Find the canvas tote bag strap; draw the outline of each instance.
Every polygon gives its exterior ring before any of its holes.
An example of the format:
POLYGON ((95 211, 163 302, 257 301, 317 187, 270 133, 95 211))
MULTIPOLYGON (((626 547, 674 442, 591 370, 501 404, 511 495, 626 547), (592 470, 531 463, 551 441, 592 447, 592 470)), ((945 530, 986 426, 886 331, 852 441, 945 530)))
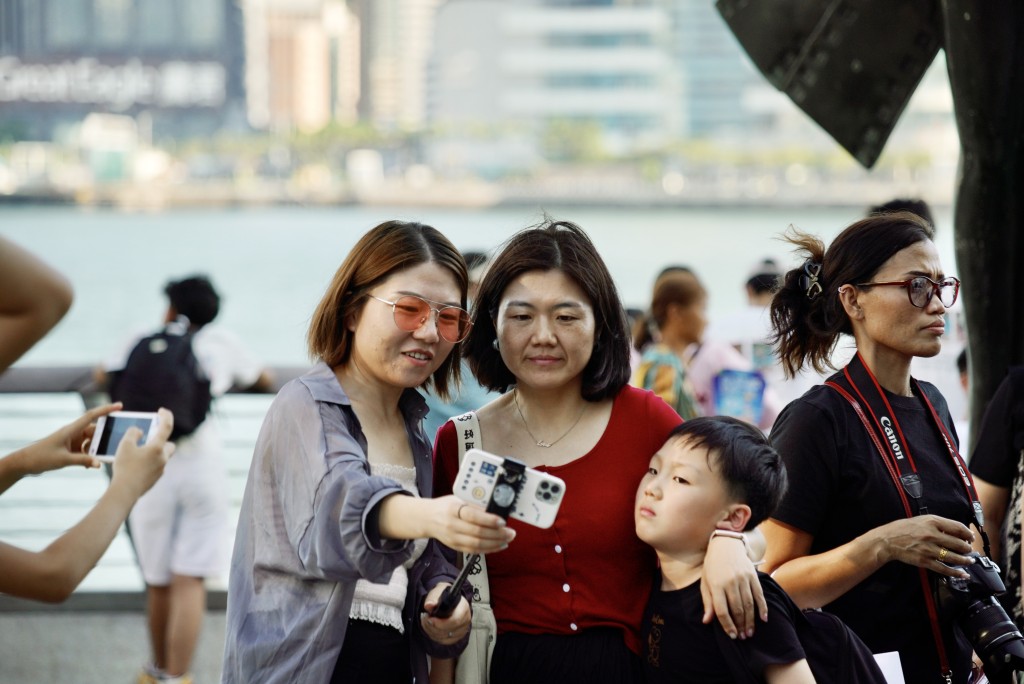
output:
MULTIPOLYGON (((482 443, 478 416, 475 411, 470 411, 451 419, 456 428, 459 453, 459 462, 460 466, 468 450, 474 448, 478 448, 482 443)), ((478 563, 479 569, 471 571, 468 581, 474 586, 473 597, 474 603, 490 604, 489 587, 485 555, 480 553, 478 563)))

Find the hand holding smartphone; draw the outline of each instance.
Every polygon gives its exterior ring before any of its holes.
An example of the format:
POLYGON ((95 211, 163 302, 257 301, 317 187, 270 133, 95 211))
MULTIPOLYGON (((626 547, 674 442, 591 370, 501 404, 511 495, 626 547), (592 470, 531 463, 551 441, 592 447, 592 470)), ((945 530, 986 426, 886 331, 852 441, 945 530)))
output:
POLYGON ((159 415, 154 412, 116 411, 98 418, 95 431, 89 445, 89 454, 100 461, 109 463, 113 462, 118 446, 129 428, 136 427, 142 431, 143 436, 139 441, 139 445, 145 444, 157 433, 159 426, 159 415))
MULTIPOLYGON (((452 492, 462 500, 493 512, 542 528, 548 528, 553 525, 565 491, 564 480, 529 467, 515 459, 508 459, 476 449, 470 449, 465 453, 452 492)), ((431 613, 433 617, 446 618, 451 615, 461 597, 461 589, 479 556, 475 554, 464 558, 464 566, 454 583, 445 589, 437 605, 431 613)))
POLYGON ((525 475, 517 491, 510 491, 505 484, 505 458, 477 449, 469 449, 460 464, 460 469, 453 487, 453 493, 459 498, 487 509, 492 500, 502 503, 504 508, 511 507, 507 517, 541 528, 550 528, 553 524, 565 491, 565 481, 552 475, 527 467, 521 469, 525 475))

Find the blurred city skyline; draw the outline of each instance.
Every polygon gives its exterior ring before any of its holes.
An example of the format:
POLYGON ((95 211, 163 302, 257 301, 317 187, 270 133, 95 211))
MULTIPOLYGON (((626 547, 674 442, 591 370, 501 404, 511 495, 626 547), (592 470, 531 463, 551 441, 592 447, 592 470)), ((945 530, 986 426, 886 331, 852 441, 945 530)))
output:
POLYGON ((875 169, 867 172, 754 69, 710 0, 6 0, 0 0, 0 194, 84 201, 153 204, 250 201, 450 203, 477 206, 551 199, 647 204, 698 203, 864 203, 896 194, 914 194, 940 205, 951 202, 959 147, 942 56, 926 74, 875 169))

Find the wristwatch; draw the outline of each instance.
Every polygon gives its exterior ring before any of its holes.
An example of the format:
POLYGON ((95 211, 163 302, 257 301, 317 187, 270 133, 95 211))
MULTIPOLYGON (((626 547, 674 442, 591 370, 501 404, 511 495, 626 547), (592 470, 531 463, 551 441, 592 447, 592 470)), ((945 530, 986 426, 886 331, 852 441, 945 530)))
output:
POLYGON ((743 533, 730 530, 719 529, 715 529, 711 534, 709 538, 709 542, 716 537, 723 537, 740 540, 744 545, 745 549, 747 546, 747 541, 746 537, 743 533))

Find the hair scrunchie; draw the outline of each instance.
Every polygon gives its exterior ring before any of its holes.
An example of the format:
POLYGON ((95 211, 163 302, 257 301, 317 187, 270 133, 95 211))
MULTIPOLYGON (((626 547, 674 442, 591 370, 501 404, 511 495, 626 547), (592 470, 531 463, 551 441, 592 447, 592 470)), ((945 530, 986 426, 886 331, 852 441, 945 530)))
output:
POLYGON ((822 292, 823 288, 819 279, 822 269, 822 264, 809 259, 804 262, 802 267, 803 273, 800 277, 800 286, 804 291, 808 299, 812 300, 822 292))

